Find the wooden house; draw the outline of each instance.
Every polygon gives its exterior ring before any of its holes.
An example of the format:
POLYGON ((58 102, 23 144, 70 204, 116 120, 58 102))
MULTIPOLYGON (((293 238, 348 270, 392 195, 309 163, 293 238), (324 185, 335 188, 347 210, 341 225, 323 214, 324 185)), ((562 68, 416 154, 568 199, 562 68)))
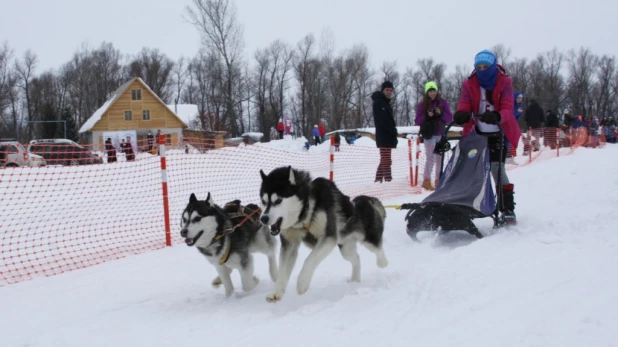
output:
POLYGON ((113 94, 110 99, 101 106, 84 124, 79 131, 89 144, 93 144, 95 148, 102 150, 105 137, 109 137, 119 133, 121 138, 125 138, 125 134, 131 134, 131 142, 142 144, 148 132, 155 134, 159 130, 166 135, 167 143, 172 146, 181 146, 183 132, 188 126, 186 121, 182 119, 151 90, 141 78, 135 77, 121 85, 113 94))

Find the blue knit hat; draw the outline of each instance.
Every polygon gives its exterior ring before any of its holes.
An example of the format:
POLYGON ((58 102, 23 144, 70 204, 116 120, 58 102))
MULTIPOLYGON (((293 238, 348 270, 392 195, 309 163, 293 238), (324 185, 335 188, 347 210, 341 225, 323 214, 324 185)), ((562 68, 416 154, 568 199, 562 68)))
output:
POLYGON ((490 66, 495 64, 497 59, 496 57, 491 51, 487 50, 482 50, 484 51, 479 52, 475 57, 474 65, 475 67, 481 64, 485 64, 490 66))

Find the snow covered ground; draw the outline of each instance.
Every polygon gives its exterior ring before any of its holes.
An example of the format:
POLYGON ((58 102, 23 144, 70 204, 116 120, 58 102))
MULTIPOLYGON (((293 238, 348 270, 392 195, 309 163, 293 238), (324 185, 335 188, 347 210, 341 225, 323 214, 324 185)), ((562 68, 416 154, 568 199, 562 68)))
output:
MULTIPOLYGON (((335 251, 318 269, 308 292, 301 297, 295 293, 295 282, 300 266, 296 267, 286 296, 276 305, 264 301, 273 286, 268 278, 266 258, 258 255, 256 271, 262 281, 255 291, 226 299, 222 290, 209 286, 216 272, 195 249, 180 245, 125 258, 47 278, 40 278, 0 288, 0 345, 5 346, 292 346, 544 346, 617 346, 618 310, 618 237, 617 230, 618 182, 618 146, 609 145, 602 149, 579 149, 570 155, 538 162, 508 171, 516 189, 518 226, 493 233, 490 219, 477 222, 487 239, 475 240, 466 234, 453 233, 437 238, 425 233, 422 243, 414 243, 405 233, 404 211, 388 210, 385 249, 390 262, 386 269, 378 269, 373 255, 361 247, 362 283, 346 283, 351 266, 335 251)), ((419 201, 426 195, 411 194, 400 198, 384 200, 385 204, 419 201)), ((302 248, 299 259, 307 256, 307 248, 302 248)), ((239 277, 234 273, 235 286, 239 288, 239 277)))

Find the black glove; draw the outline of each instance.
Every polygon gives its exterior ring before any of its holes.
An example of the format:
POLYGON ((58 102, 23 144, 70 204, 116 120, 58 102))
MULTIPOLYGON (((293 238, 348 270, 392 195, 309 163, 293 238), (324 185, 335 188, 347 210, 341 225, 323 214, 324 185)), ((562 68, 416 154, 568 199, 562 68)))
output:
POLYGON ((456 124, 461 125, 463 125, 469 122, 471 117, 470 113, 465 111, 458 111, 454 114, 453 118, 456 124))
POLYGON ((497 124, 501 121, 501 116, 499 112, 495 111, 488 111, 481 115, 480 120, 481 121, 488 124, 497 124))

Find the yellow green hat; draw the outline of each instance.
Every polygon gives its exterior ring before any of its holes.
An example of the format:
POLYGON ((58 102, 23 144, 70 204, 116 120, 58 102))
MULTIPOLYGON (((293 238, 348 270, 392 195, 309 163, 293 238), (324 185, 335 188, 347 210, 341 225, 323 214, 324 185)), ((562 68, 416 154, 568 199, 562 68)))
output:
POLYGON ((426 93, 431 89, 436 89, 434 90, 438 91, 438 87, 436 83, 434 81, 430 81, 425 84, 425 93, 426 93))

